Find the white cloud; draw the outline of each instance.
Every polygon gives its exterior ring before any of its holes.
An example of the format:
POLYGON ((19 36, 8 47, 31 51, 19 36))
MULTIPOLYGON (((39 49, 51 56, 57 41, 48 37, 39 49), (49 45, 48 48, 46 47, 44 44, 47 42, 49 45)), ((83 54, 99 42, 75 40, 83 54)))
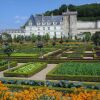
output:
POLYGON ((18 15, 14 17, 15 21, 15 23, 19 24, 20 23, 27 20, 28 17, 26 16, 18 16, 18 15))
POLYGON ((20 20, 16 20, 16 21, 14 22, 18 24, 22 22, 20 20))

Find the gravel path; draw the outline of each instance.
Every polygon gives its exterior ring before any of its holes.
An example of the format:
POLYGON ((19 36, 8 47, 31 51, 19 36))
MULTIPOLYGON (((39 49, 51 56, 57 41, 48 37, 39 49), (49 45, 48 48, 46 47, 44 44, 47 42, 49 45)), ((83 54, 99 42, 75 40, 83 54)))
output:
POLYGON ((46 78, 46 74, 54 68, 55 68, 56 64, 48 64, 47 67, 38 73, 29 78, 29 79, 36 80, 45 80, 46 78))
MULTIPOLYGON (((21 77, 9 77, 10 78, 14 79, 15 78, 17 79, 20 78, 20 79, 28 79, 28 80, 46 80, 46 75, 49 71, 51 71, 53 68, 55 68, 55 67, 57 64, 48 64, 46 68, 39 72, 40 72, 28 78, 21 78, 21 77)), ((3 74, 4 71, 0 72, 0 77, 4 77, 3 74)), ((23 65, 24 63, 19 63, 18 66, 23 65)), ((5 71, 7 71, 6 69, 5 71)), ((7 78, 8 78, 8 77, 7 78)))

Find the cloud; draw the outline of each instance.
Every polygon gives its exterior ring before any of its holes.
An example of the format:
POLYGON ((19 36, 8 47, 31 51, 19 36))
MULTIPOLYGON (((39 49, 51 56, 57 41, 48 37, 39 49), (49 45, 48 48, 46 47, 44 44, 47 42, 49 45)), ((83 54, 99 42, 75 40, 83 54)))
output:
POLYGON ((14 22, 18 24, 22 22, 20 20, 16 20, 16 21, 14 22))
POLYGON ((14 17, 15 21, 15 23, 19 24, 20 23, 27 20, 28 17, 26 16, 18 16, 18 15, 14 17))

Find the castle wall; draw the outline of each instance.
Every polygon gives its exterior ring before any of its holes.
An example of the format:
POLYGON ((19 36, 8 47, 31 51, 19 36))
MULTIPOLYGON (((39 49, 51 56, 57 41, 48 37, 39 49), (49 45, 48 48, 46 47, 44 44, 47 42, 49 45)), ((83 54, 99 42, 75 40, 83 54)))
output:
POLYGON ((91 32, 89 33, 93 34, 97 31, 100 31, 100 21, 77 21, 77 34, 79 34, 85 32, 91 32))

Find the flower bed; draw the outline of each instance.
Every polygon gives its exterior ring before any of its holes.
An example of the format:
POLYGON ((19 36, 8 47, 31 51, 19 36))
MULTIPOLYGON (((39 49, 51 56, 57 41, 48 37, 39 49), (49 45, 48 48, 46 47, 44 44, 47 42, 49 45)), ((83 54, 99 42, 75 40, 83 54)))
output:
POLYGON ((76 63, 72 62, 68 62, 70 63, 64 63, 57 65, 57 67, 51 71, 46 75, 46 78, 52 80, 72 80, 77 81, 75 80, 82 81, 99 81, 100 83, 100 63, 80 63, 74 62, 76 63))
POLYGON ((33 88, 23 90, 17 91, 14 92, 10 91, 10 89, 5 86, 0 82, 0 99, 3 100, 90 100, 94 99, 95 100, 99 100, 100 98, 100 92, 95 90, 87 90, 83 88, 76 88, 72 90, 74 91, 69 93, 66 91, 59 91, 51 89, 45 88, 47 87, 33 89, 33 88))
POLYGON ((40 71, 46 67, 47 67, 47 64, 45 63, 40 62, 37 62, 33 63, 28 63, 24 65, 20 66, 17 68, 12 69, 8 71, 4 72, 4 76, 11 77, 27 77, 31 76, 40 71))
POLYGON ((87 89, 93 89, 100 90, 100 83, 96 82, 80 82, 78 81, 74 82, 65 80, 55 81, 44 81, 30 80, 18 79, 4 78, 0 78, 0 81, 4 84, 8 86, 13 88, 14 87, 19 88, 23 88, 24 85, 26 87, 24 88, 32 86, 33 87, 42 87, 46 86, 50 88, 57 88, 58 90, 62 88, 63 89, 70 89, 74 87, 77 87, 75 88, 79 87, 83 87, 87 89))

